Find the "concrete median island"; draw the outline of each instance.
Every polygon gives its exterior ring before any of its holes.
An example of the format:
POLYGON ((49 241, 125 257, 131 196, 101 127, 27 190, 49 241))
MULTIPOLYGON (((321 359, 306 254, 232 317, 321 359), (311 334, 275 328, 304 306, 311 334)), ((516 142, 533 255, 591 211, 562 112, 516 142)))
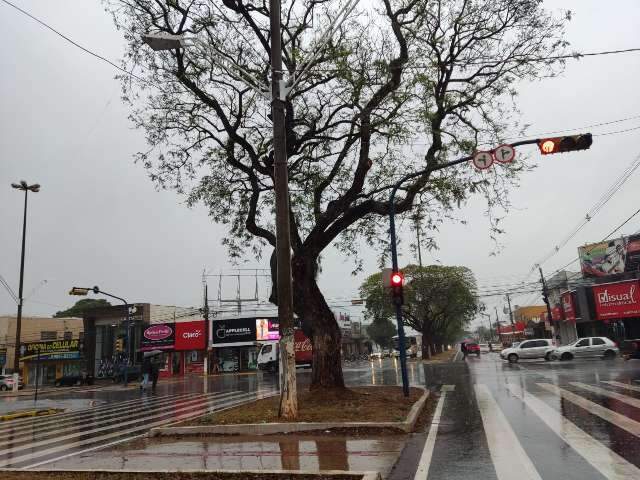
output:
POLYGON ((335 391, 298 391, 299 415, 297 421, 283 421, 278 418, 279 397, 276 396, 211 414, 181 424, 151 429, 150 436, 219 435, 268 435, 272 434, 317 431, 378 431, 391 430, 402 433, 411 432, 428 397, 428 391, 422 388, 410 388, 410 397, 404 398, 401 387, 393 386, 381 386, 377 387, 358 387, 335 391))

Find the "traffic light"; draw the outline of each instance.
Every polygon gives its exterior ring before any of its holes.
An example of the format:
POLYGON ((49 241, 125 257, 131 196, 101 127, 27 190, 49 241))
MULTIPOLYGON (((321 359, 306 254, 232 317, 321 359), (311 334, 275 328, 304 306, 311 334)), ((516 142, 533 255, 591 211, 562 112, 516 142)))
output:
POLYGON ((589 133, 577 135, 542 139, 538 143, 541 154, 544 155, 589 149, 592 144, 592 135, 589 133))
POLYGON ((392 297, 394 303, 402 305, 403 301, 403 292, 404 276, 401 272, 397 271, 396 272, 392 272, 390 280, 391 289, 392 297))
POLYGON ((118 338, 117 340, 116 338, 116 342, 115 346, 116 352, 123 352, 124 350, 124 339, 122 338, 118 338))

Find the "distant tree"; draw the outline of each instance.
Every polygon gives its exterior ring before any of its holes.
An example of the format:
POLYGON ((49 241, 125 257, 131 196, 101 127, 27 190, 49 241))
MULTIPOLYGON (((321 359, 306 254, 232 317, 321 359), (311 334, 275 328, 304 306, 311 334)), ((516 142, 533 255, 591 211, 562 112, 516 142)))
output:
POLYGON ((382 348, 391 348, 393 344, 393 337, 397 334, 397 329, 393 322, 387 318, 382 318, 378 319, 374 319, 372 323, 367 328, 367 333, 374 342, 382 348))
POLYGON ((82 317, 85 312, 92 309, 111 306, 110 302, 104 299, 93 299, 89 298, 87 299, 82 299, 76 302, 73 306, 66 310, 56 312, 53 318, 76 317, 82 317))

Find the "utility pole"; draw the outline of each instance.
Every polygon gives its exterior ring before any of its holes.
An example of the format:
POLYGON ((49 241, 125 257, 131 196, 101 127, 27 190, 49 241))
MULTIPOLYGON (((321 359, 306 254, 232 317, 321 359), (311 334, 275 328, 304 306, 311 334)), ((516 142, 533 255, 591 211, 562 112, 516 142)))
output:
POLYGON ((495 308, 496 320, 496 326, 498 334, 498 337, 501 344, 503 343, 500 331, 499 316, 497 308, 497 306, 493 308, 495 308))
POLYGON ((207 339, 204 362, 203 369, 203 373, 206 378, 208 376, 209 364, 209 332, 211 327, 209 323, 209 317, 208 294, 208 286, 205 282, 204 289, 204 297, 203 314, 205 322, 205 334, 207 339))
POLYGON ((296 385, 291 265, 288 179, 285 122, 285 87, 283 79, 281 41, 281 0, 270 0, 271 65, 274 168, 274 183, 276 214, 277 295, 280 336, 280 396, 279 417, 293 419, 297 417, 298 411, 296 385))
POLYGON ((510 322, 512 329, 512 337, 515 339, 516 330, 515 325, 513 319, 513 314, 510 301, 510 297, 508 293, 507 292, 506 297, 508 304, 510 322))
POLYGON ((543 299, 546 306, 548 318, 551 326, 552 324, 553 326, 552 320, 552 316, 550 304, 548 297, 548 292, 545 279, 543 273, 542 269, 543 268, 539 267, 539 270, 542 286, 543 299))

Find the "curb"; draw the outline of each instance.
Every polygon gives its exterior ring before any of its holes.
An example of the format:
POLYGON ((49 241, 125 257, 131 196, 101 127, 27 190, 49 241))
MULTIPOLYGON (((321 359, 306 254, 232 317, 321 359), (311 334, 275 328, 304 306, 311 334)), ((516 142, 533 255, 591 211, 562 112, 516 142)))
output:
POLYGON ((0 421, 8 421, 21 418, 41 416, 51 415, 59 413, 65 410, 64 409, 48 408, 49 409, 29 410, 23 411, 5 414, 0 416, 0 421))
POLYGON ((331 476, 341 478, 350 479, 356 476, 360 476, 360 480, 382 480, 380 473, 373 471, 354 471, 332 470, 307 471, 299 470, 195 470, 191 469, 179 470, 126 470, 104 469, 97 470, 87 469, 54 470, 38 469, 21 470, 9 469, 4 469, 1 471, 11 473, 13 478, 33 478, 33 473, 46 473, 60 475, 78 473, 88 474, 84 477, 88 480, 103 480, 113 477, 118 480, 125 478, 129 475, 145 475, 149 480, 170 479, 176 473, 193 475, 197 478, 201 476, 205 480, 212 474, 221 476, 230 475, 251 475, 258 479, 268 476, 280 475, 287 478, 302 476, 315 476, 322 477, 331 476))
POLYGON ((413 405, 405 421, 399 422, 310 422, 227 425, 183 426, 161 427, 152 428, 147 435, 152 437, 167 436, 220 435, 268 435, 286 433, 304 432, 339 429, 357 429, 361 428, 372 429, 393 429, 408 433, 412 431, 430 393, 423 387, 411 387, 420 389, 425 392, 413 405))

